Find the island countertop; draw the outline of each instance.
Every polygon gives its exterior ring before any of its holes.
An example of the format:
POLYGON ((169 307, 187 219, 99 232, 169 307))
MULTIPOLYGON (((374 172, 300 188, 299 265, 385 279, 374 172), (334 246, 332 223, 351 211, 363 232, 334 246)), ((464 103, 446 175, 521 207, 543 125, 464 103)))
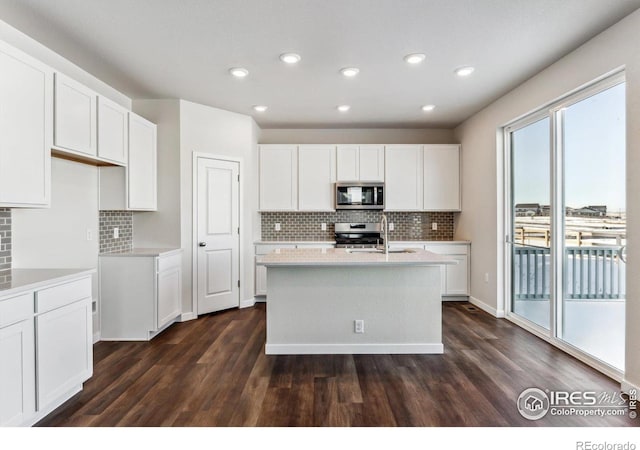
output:
POLYGON ((312 248, 310 249, 278 249, 259 258, 255 264, 269 267, 274 266, 417 266, 458 264, 455 259, 420 249, 413 249, 405 253, 394 251, 387 254, 368 252, 363 249, 352 249, 336 248, 320 249, 312 248))
POLYGON ((25 291, 47 287, 53 283, 60 283, 73 280, 77 278, 95 273, 97 269, 46 269, 11 269, 1 273, 0 282, 0 296, 4 297, 25 291))

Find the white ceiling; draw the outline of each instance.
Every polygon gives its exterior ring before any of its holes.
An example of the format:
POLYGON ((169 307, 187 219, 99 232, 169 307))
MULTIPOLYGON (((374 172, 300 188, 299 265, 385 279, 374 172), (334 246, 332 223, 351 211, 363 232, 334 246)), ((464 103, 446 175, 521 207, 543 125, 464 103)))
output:
POLYGON ((314 127, 452 127, 639 7, 640 0, 0 0, 0 18, 42 43, 132 98, 180 98, 252 116, 262 128, 314 127), (304 59, 296 66, 285 66, 278 58, 282 52, 298 52, 304 59), (426 53, 426 61, 415 68, 406 64, 402 56, 414 52, 426 53), (453 74, 455 67, 472 64, 477 69, 471 77, 462 80, 453 74), (250 75, 241 81, 230 76, 227 69, 237 66, 248 68, 250 75), (346 66, 360 67, 360 74, 354 79, 345 79, 338 70, 346 66), (423 113, 419 107, 430 102, 438 107, 431 113, 423 113), (254 104, 268 105, 268 111, 261 114, 251 110, 254 104), (336 105, 351 104, 349 113, 338 113, 336 105))

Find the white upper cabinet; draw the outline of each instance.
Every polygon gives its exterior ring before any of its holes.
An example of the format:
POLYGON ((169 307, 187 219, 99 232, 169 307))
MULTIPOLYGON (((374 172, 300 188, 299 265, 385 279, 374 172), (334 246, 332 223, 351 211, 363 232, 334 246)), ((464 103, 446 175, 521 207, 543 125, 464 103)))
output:
POLYGON ((348 181, 359 181, 359 145, 337 145, 337 182, 348 181))
POLYGON ((127 172, 127 191, 128 209, 135 210, 157 210, 157 126, 133 112, 128 113, 129 121, 129 154, 127 172))
POLYGON ((115 163, 124 165, 127 163, 128 151, 128 112, 126 109, 112 101, 100 96, 98 99, 98 120, 97 151, 98 157, 115 163))
POLYGON ((296 145, 260 145, 259 154, 260 210, 265 211, 293 211, 297 210, 298 178, 298 153, 296 145))
POLYGON ((50 149, 52 145, 53 128, 53 73, 52 69, 0 40, 0 207, 48 207, 50 202, 50 149))
POLYGON ((333 145, 300 145, 298 151, 298 211, 332 211, 335 209, 334 202, 334 184, 336 180, 336 147, 333 145))
POLYGON ((95 157, 97 153, 97 94, 83 85, 59 73, 55 73, 55 119, 54 146, 64 150, 95 157))
POLYGON ((365 181, 380 182, 384 181, 384 159, 385 151, 383 145, 337 145, 337 181, 365 181))
POLYGON ((424 210, 431 211, 460 211, 461 207, 460 190, 460 145, 424 145, 424 210))
POLYGON ((383 145, 361 145, 359 149, 359 180, 365 182, 373 181, 376 182, 383 182, 385 179, 385 150, 383 145))
POLYGON ((423 209, 423 145, 387 145, 385 155, 385 209, 392 211, 414 211, 423 209))

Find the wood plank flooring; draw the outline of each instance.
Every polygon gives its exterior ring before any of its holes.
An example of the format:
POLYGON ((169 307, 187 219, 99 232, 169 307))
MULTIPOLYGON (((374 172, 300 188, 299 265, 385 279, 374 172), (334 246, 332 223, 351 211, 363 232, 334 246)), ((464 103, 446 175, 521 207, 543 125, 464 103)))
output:
POLYGON ((470 310, 468 303, 444 303, 443 308, 443 335, 445 350, 444 355, 330 355, 268 356, 264 354, 265 332, 265 305, 207 315, 193 321, 174 325, 150 342, 100 342, 94 346, 94 374, 82 391, 38 424, 42 426, 429 426, 638 426, 638 420, 626 417, 605 417, 548 416, 538 421, 529 421, 520 416, 515 403, 520 392, 529 387, 556 390, 585 390, 618 392, 619 384, 507 321, 494 318, 479 310, 470 310))

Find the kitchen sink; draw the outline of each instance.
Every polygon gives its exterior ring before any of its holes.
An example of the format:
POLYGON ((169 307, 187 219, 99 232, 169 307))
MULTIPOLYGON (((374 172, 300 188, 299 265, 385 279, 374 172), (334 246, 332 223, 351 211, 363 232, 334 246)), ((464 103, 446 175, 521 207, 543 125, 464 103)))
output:
MULTIPOLYGON (((344 250, 348 253, 371 253, 384 254, 384 250, 380 249, 370 248, 348 248, 344 250)), ((396 253, 415 253, 415 250, 411 249, 389 249, 388 252, 389 254, 396 253)))

